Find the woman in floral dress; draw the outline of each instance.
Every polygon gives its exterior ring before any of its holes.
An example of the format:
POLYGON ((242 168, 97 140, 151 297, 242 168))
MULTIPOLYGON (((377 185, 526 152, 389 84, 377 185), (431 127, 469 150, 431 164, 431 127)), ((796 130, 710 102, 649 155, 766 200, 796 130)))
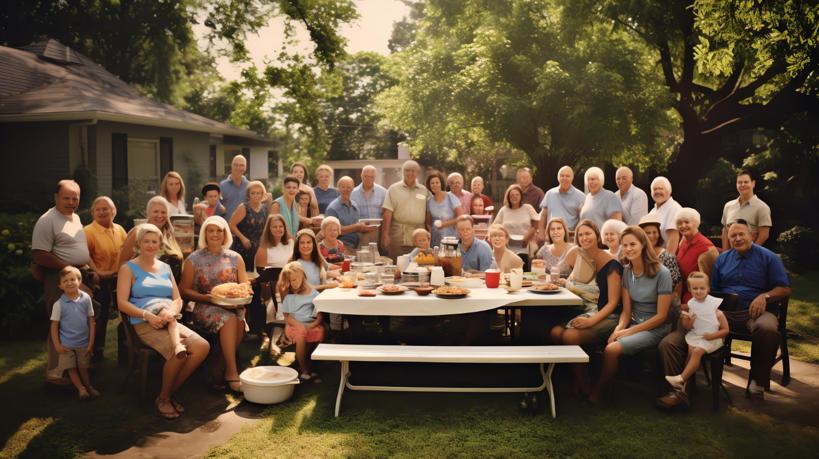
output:
POLYGON ((228 310, 214 304, 210 292, 216 286, 227 282, 248 283, 244 261, 240 255, 229 248, 232 242, 232 237, 227 223, 222 217, 212 216, 205 220, 200 230, 199 249, 191 254, 184 263, 180 288, 183 298, 188 301, 194 301, 193 320, 194 324, 208 333, 218 334, 221 353, 218 365, 224 365, 224 380, 233 391, 240 391, 239 375, 236 360, 236 351, 244 336, 246 327, 243 309, 228 310))

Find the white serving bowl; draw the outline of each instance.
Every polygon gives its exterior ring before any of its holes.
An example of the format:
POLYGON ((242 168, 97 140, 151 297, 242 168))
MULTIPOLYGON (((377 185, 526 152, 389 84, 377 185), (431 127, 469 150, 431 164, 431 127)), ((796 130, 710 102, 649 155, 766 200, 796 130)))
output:
POLYGON ((279 366, 259 366, 246 369, 240 375, 242 391, 245 399, 251 402, 261 404, 274 404, 282 402, 289 399, 293 394, 295 385, 299 384, 298 373, 295 369, 279 366))

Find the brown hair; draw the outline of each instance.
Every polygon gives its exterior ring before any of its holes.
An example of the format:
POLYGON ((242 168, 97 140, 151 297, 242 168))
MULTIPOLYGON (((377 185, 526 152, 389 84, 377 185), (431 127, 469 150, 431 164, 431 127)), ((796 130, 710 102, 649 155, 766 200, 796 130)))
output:
POLYGON ((581 226, 585 226, 591 229, 595 233, 597 242, 597 247, 602 250, 604 247, 602 243, 601 235, 600 231, 595 222, 589 219, 583 219, 576 225, 575 230, 575 238, 577 244, 577 235, 578 231, 581 226))
POLYGON ((709 275, 701 271, 692 271, 688 276, 686 280, 687 283, 690 288, 690 284, 691 280, 698 279, 702 279, 706 281, 706 286, 707 284, 710 288, 710 280, 709 275))
POLYGON ((286 244, 292 238, 287 227, 286 222, 281 214, 269 214, 264 225, 263 231, 260 238, 260 247, 265 249, 271 247, 276 246, 279 244, 286 244), (270 228, 274 219, 280 221, 284 228, 284 233, 279 241, 274 240, 270 228))
POLYGON ((71 265, 67 265, 59 271, 59 279, 60 281, 71 274, 75 274, 80 281, 82 281, 82 275, 79 269, 71 265))
MULTIPOLYGON (((297 162, 299 161, 292 163, 290 170, 291 176, 293 171, 296 167, 299 167, 303 169, 304 173, 304 178, 303 182, 299 182, 299 184, 304 183, 304 184, 308 184, 309 178, 308 170, 306 166, 303 162, 297 162)), ((297 177, 296 180, 298 180, 297 177)))
POLYGON ((643 229, 638 226, 629 226, 621 232, 621 242, 628 235, 635 237, 642 246, 641 255, 644 267, 644 272, 648 277, 652 277, 656 276, 662 266, 658 257, 652 247, 643 229))
POLYGON ((554 244, 554 242, 551 238, 550 233, 550 228, 553 223, 559 223, 563 227, 564 235, 564 239, 563 237, 564 242, 568 242, 569 232, 567 225, 565 221, 562 217, 554 217, 549 219, 546 226, 545 230, 545 234, 546 240, 549 244, 554 244))
POLYGON ((522 207, 524 203, 523 202, 523 191, 521 187, 517 184, 511 184, 507 189, 504 195, 503 202, 504 206, 511 209, 511 205, 509 201, 509 195, 512 190, 517 190, 521 196, 521 199, 518 207, 522 207))
POLYGON ((438 170, 431 170, 427 175, 425 183, 427 189, 432 193, 430 185, 431 179, 438 178, 440 182, 442 191, 446 191, 446 180, 442 172, 438 170))

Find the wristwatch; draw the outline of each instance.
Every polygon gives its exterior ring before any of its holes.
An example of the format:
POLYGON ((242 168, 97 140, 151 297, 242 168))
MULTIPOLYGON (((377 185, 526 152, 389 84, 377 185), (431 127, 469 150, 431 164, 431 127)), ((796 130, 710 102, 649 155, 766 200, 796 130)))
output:
POLYGON ((770 301, 771 297, 770 293, 768 293, 766 292, 764 296, 765 296, 766 302, 769 301, 770 301))

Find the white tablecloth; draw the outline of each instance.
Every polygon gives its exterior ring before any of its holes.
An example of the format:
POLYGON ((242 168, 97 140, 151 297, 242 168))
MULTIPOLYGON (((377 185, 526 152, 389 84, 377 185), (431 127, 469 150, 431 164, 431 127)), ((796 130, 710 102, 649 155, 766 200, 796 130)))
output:
POLYGON ((427 296, 419 296, 411 289, 401 295, 387 295, 379 294, 374 297, 359 297, 356 289, 346 289, 336 288, 324 290, 313 300, 317 311, 340 314, 382 316, 431 316, 470 313, 483 311, 505 306, 524 307, 575 306, 583 305, 581 299, 564 288, 558 294, 537 294, 529 292, 525 289, 515 292, 509 293, 503 288, 492 289, 482 287, 478 288, 470 288, 471 293, 464 299, 443 299, 431 294, 427 296))

